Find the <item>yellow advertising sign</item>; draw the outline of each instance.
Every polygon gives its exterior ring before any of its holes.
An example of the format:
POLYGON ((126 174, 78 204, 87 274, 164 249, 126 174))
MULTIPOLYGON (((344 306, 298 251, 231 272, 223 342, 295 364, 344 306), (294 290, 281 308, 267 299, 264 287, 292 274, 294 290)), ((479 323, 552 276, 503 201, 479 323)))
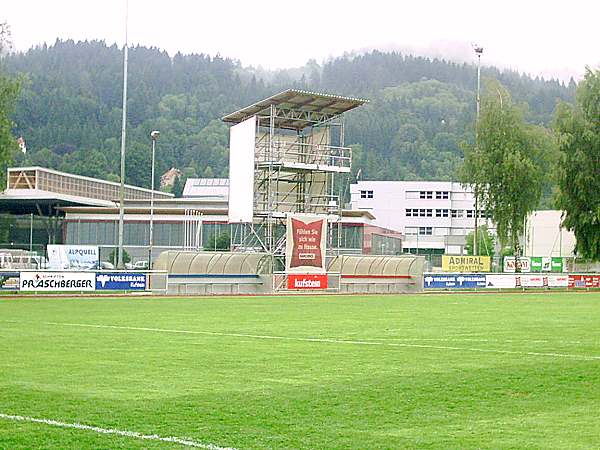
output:
POLYGON ((442 270, 446 272, 490 272, 491 258, 488 256, 460 256, 442 255, 442 270))

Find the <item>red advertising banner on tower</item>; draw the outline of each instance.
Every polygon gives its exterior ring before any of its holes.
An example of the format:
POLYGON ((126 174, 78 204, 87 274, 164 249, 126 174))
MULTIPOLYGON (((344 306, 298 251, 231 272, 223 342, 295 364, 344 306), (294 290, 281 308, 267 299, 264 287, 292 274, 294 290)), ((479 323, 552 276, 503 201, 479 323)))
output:
POLYGON ((288 216, 287 225, 286 254, 286 271, 289 273, 324 273, 326 270, 326 244, 327 220, 325 216, 305 215, 288 216))

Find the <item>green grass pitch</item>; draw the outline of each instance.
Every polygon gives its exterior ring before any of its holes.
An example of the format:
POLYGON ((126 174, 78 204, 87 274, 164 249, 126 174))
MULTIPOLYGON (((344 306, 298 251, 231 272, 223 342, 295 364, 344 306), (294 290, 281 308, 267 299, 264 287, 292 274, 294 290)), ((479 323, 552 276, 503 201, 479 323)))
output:
POLYGON ((461 294, 382 296, 166 298, 148 297, 102 298, 0 298, 0 448, 183 448, 184 443, 158 439, 177 438, 201 448, 275 449, 478 448, 594 448, 600 445, 600 293, 562 293, 461 294), (78 424, 98 428, 80 429, 78 424))

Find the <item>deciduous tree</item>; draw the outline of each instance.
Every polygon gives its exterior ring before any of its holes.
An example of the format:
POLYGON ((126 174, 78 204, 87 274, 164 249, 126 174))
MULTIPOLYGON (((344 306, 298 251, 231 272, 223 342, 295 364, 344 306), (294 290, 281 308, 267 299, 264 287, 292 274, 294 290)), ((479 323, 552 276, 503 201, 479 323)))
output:
POLYGON ((525 123, 519 108, 513 104, 508 91, 494 80, 488 80, 482 98, 477 145, 465 148, 465 160, 461 173, 462 181, 473 186, 480 202, 481 209, 488 211, 497 228, 497 234, 502 245, 508 244, 512 247, 515 255, 520 255, 519 237, 523 234, 525 220, 528 214, 536 208, 539 202, 544 185, 544 176, 545 164, 539 135, 533 127, 525 123))
POLYGON ((6 23, 1 23, 0 26, 0 185, 2 185, 6 171, 5 169, 11 160, 18 147, 15 138, 11 132, 14 125, 10 117, 15 107, 20 88, 19 81, 6 75, 3 66, 1 58, 3 54, 11 48, 10 33, 10 29, 6 23))
POLYGON ((585 258, 600 260, 600 93, 600 70, 593 71, 588 68, 584 79, 577 88, 576 105, 560 104, 556 112, 555 128, 559 135, 559 146, 562 158, 559 171, 559 185, 558 206, 564 211, 563 224, 567 229, 574 232, 576 239, 576 253, 585 258))

